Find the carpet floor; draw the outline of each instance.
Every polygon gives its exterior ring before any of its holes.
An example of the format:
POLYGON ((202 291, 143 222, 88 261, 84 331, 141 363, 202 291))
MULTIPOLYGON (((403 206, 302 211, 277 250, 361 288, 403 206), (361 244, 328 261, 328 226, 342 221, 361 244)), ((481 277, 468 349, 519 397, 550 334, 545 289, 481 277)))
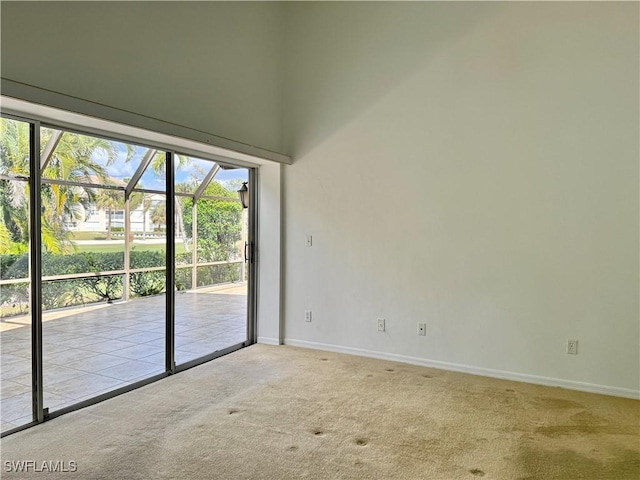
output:
POLYGON ((44 479, 48 478, 117 479, 444 479, 640 479, 640 401, 488 378, 354 356, 282 346, 255 345, 86 409, 77 411, 1 439, 2 478, 44 479), (15 472, 16 461, 33 461, 36 467, 27 472, 15 472), (57 462, 68 470, 75 465, 76 472, 46 472, 57 462))

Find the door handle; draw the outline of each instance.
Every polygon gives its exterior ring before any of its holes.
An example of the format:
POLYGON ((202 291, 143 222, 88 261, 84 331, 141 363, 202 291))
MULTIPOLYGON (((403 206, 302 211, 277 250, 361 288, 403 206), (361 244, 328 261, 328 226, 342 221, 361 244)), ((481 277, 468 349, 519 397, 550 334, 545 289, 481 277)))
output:
POLYGON ((244 251, 244 258, 245 262, 252 263, 253 263, 254 246, 252 242, 245 242, 244 251))

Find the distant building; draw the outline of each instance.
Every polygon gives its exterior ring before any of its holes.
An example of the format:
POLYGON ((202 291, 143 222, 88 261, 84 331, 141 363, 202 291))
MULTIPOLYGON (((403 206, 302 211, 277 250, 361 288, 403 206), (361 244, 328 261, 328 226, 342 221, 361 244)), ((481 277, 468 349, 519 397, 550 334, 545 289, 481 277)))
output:
MULTIPOLYGON (((87 209, 80 205, 76 205, 80 214, 75 219, 68 215, 65 219, 65 227, 72 231, 82 231, 103 232, 107 231, 110 214, 111 220, 111 226, 112 230, 124 230, 125 224, 125 209, 113 210, 109 212, 105 209, 99 208, 92 202, 87 209)), ((137 236, 142 236, 148 234, 154 234, 160 227, 152 222, 152 213, 156 205, 161 204, 165 201, 165 196, 157 194, 149 194, 149 202, 146 209, 141 205, 130 212, 130 231, 137 236)))

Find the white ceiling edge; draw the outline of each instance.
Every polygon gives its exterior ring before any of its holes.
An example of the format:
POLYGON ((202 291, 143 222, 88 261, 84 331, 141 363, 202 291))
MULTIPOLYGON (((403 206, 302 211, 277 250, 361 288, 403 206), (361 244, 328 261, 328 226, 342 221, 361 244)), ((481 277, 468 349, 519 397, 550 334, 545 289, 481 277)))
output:
POLYGON ((38 121, 55 126, 108 137, 140 145, 154 147, 205 159, 242 167, 257 167, 261 165, 274 163, 274 160, 244 153, 214 145, 124 124, 87 115, 72 112, 3 95, 0 95, 0 111, 3 113, 38 121))

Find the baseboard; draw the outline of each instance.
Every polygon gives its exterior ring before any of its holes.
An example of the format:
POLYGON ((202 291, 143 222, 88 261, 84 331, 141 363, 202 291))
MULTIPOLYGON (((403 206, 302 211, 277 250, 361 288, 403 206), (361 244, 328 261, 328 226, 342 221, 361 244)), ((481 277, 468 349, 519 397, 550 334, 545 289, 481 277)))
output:
POLYGON ((280 342, 278 338, 264 337, 258 337, 257 342, 257 343, 271 345, 280 345, 280 342))
POLYGON ((542 385, 558 387, 625 398, 640 399, 640 391, 629 389, 560 379, 478 367, 401 355, 343 346, 285 338, 284 344, 292 346, 322 350, 374 358, 452 371, 496 378, 542 385))

